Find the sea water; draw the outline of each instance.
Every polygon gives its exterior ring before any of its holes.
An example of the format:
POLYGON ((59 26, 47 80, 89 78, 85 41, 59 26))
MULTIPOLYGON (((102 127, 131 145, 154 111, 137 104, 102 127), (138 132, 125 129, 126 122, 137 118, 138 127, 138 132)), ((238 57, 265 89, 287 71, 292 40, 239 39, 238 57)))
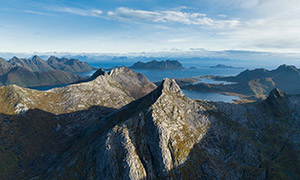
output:
MULTIPOLYGON (((246 69, 244 68, 210 68, 210 65, 206 64, 198 64, 196 63, 192 64, 192 63, 187 65, 191 66, 180 70, 167 70, 163 71, 151 70, 139 70, 133 69, 136 71, 145 75, 150 81, 155 82, 159 82, 166 78, 176 78, 174 79, 183 78, 193 78, 201 76, 211 75, 228 76, 234 76, 246 69)), ((223 94, 207 92, 200 92, 187 90, 183 90, 186 96, 192 99, 208 100, 213 101, 234 102, 232 101, 236 100, 240 98, 236 96, 223 95, 223 94)), ((90 63, 92 67, 101 68, 110 68, 124 66, 130 66, 134 63, 126 62, 114 62, 116 63, 108 62, 99 62, 95 63, 90 63)), ((229 84, 233 84, 230 82, 222 81, 222 82, 209 79, 203 79, 198 82, 204 82, 209 84, 218 83, 229 84)), ((90 75, 94 72, 90 72, 92 73, 88 75, 90 75)))
MULTIPOLYGON (((164 71, 148 70, 134 70, 145 75, 150 81, 155 82, 159 82, 166 78, 194 78, 200 76, 210 75, 231 76, 236 75, 246 69, 232 68, 210 68, 210 66, 206 64, 200 65, 202 64, 190 64, 190 67, 196 67, 194 68, 190 68, 188 67, 181 70, 168 70, 164 71)), ((237 99, 240 97, 234 96, 229 96, 216 93, 191 91, 187 90, 183 90, 187 97, 194 99, 199 99, 215 101, 232 102, 237 99)), ((131 66, 135 62, 127 62, 123 61, 123 62, 100 61, 95 63, 96 62, 89 63, 92 67, 109 69, 117 67, 126 66, 131 66)), ((44 91, 54 88, 67 86, 68 84, 65 85, 53 86, 34 87, 33 89, 44 91)), ((227 83, 225 82, 220 82, 207 79, 202 79, 202 82, 211 83, 227 83)), ((80 73, 80 75, 84 77, 91 76, 95 71, 80 73)))

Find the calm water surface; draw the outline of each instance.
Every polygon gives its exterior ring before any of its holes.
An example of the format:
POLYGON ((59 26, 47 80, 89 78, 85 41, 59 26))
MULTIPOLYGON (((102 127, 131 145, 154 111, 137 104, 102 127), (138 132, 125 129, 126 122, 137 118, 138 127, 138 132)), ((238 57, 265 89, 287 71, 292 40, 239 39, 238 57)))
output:
POLYGON ((215 93, 205 92, 201 92, 186 90, 182 90, 184 94, 188 97, 192 99, 206 100, 213 101, 221 101, 231 103, 235 101, 233 100, 237 100, 240 99, 240 98, 236 96, 222 95, 224 94, 215 93))
MULTIPOLYGON (((221 76, 237 75, 245 69, 215 68, 210 68, 209 65, 201 66, 192 66, 197 68, 196 69, 184 68, 186 69, 178 70, 157 71, 149 70, 134 70, 141 73, 145 75, 149 80, 153 82, 157 82, 161 81, 165 78, 189 78, 206 75, 223 75, 221 76)), ((238 99, 240 97, 223 95, 218 93, 206 93, 193 91, 183 90, 187 97, 194 99, 201 99, 215 101, 233 102, 234 99, 238 99)), ((95 63, 88 63, 92 66, 98 68, 107 68, 107 69, 116 67, 127 66, 131 66, 134 62, 99 62, 95 63)), ((30 89, 34 89, 44 91, 54 88, 67 86, 68 84, 64 85, 56 86, 51 86, 35 87, 30 89)), ((210 83, 229 83, 227 82, 223 82, 215 81, 207 79, 202 79, 201 82, 210 83)), ((80 75, 84 77, 91 76, 95 71, 80 73, 80 75)))

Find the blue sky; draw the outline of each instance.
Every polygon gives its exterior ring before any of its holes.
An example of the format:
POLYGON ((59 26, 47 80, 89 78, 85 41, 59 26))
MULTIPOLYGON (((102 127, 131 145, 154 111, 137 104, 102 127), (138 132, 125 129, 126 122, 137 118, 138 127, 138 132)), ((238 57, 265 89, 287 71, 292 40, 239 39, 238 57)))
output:
POLYGON ((125 53, 129 52, 188 51, 203 49, 214 51, 231 50, 241 50, 292 53, 298 53, 300 49, 300 0, 196 0, 190 1, 168 0, 161 1, 153 0, 76 0, 69 1, 65 0, 0 0, 0 52, 55 52, 94 53, 125 53))

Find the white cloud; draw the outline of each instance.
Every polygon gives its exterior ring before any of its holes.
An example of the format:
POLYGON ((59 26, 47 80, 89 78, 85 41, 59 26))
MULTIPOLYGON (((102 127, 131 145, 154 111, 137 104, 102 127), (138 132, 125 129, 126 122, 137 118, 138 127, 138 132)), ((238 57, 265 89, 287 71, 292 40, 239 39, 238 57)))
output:
POLYGON ((229 19, 223 20, 213 19, 206 16, 208 15, 201 13, 194 13, 178 11, 153 11, 137 10, 123 7, 119 7, 114 11, 109 11, 107 14, 109 19, 120 21, 144 22, 165 23, 179 23, 187 25, 198 25, 213 28, 233 28, 239 25, 239 20, 235 19, 229 19))
POLYGON ((178 38, 180 39, 169 39, 168 42, 182 42, 186 41, 186 39, 182 39, 178 38))
POLYGON ((50 9, 58 12, 68 13, 81 16, 85 16, 98 17, 103 13, 101 10, 95 9, 89 9, 89 10, 77 8, 63 7, 55 7, 50 9))

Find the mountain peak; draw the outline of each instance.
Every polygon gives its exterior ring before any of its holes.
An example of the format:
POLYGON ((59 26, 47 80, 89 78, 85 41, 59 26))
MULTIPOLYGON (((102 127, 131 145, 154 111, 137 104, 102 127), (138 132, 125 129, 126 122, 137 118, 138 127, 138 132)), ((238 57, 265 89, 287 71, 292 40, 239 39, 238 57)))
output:
POLYGON ((279 105, 282 101, 282 100, 287 94, 283 91, 282 91, 277 88, 274 89, 270 92, 268 97, 267 100, 267 101, 273 103, 271 104, 279 105))
POLYGON ((42 59, 37 55, 35 55, 31 58, 34 59, 42 59))
POLYGON ((271 96, 275 98, 281 98, 285 96, 287 94, 285 92, 278 89, 279 88, 274 88, 269 94, 269 98, 271 96))
POLYGON ((184 95, 179 86, 174 79, 170 79, 166 78, 162 81, 161 86, 163 91, 167 91, 171 92, 176 93, 181 96, 183 96, 184 95))
POLYGON ((124 73, 129 73, 127 72, 133 71, 127 67, 123 66, 121 67, 112 69, 109 73, 109 75, 113 76, 124 73))
POLYGON ((298 71, 296 67, 295 66, 283 64, 284 65, 280 65, 276 70, 281 70, 281 71, 285 70, 289 70, 298 71))

